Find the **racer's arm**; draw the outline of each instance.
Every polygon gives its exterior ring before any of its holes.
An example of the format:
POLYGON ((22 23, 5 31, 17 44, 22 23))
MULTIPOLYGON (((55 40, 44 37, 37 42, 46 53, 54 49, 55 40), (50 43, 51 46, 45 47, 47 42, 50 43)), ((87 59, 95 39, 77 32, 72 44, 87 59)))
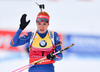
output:
POLYGON ((20 20, 20 26, 18 30, 14 36, 13 37, 10 43, 10 45, 14 47, 17 46, 22 45, 28 42, 30 37, 30 32, 28 36, 23 35, 22 37, 19 37, 22 31, 22 29, 23 31, 28 24, 29 24, 30 20, 26 21, 26 16, 28 15, 24 14, 23 14, 20 20))
POLYGON ((15 35, 13 37, 10 43, 11 46, 13 47, 22 45, 28 42, 29 42, 31 35, 32 32, 29 32, 24 35, 20 37, 19 37, 22 31, 23 30, 19 28, 15 35))
MULTIPOLYGON (((54 37, 55 45, 59 44, 60 43, 60 39, 57 33, 55 31, 54 33, 54 37)), ((52 60, 56 61, 61 60, 63 56, 62 53, 58 53, 54 59, 52 60)), ((60 46, 56 46, 55 48, 55 52, 59 52, 57 51, 61 50, 61 44, 60 46)))
MULTIPOLYGON (((51 53, 47 55, 47 59, 48 59, 56 61, 61 60, 63 56, 62 53, 59 53, 55 55, 51 55, 53 54, 51 53)), ((54 37, 55 45, 56 45, 60 43, 60 40, 58 35, 55 31, 54 33, 54 37)), ((61 50, 61 44, 60 46, 56 46, 55 48, 55 52, 59 52, 57 51, 61 50)))

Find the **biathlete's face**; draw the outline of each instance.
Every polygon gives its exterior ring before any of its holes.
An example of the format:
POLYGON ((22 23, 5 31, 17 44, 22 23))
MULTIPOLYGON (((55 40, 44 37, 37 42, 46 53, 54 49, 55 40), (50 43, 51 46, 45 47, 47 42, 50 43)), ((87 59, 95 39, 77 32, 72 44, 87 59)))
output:
POLYGON ((47 31, 49 24, 50 23, 44 22, 36 22, 38 31, 40 32, 38 33, 45 33, 47 31))

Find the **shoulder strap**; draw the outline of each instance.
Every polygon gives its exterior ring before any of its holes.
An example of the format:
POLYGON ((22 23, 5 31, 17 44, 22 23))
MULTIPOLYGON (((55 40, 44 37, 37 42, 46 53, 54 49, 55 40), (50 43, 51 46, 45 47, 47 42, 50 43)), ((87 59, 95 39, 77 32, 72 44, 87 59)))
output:
POLYGON ((33 31, 30 39, 30 45, 31 45, 35 36, 36 32, 36 31, 37 30, 33 31))
POLYGON ((55 46, 54 37, 53 33, 51 33, 53 32, 48 30, 49 36, 49 37, 51 40, 53 45, 55 46))

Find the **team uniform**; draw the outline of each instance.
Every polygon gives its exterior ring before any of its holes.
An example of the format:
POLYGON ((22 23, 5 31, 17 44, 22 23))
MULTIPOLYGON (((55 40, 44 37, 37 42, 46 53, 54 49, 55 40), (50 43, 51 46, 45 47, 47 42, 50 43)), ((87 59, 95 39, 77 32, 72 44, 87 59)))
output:
MULTIPOLYGON (((10 45, 14 47, 22 45, 26 43, 28 43, 29 48, 30 52, 29 50, 29 56, 30 60, 29 58, 29 63, 31 63, 45 57, 46 56, 51 53, 56 52, 60 50, 61 50, 61 45, 59 46, 54 46, 60 43, 60 40, 58 35, 57 32, 52 31, 48 31, 48 30, 44 33, 42 33, 42 34, 38 32, 38 30, 33 32, 29 32, 24 35, 20 37, 20 35, 22 31, 23 30, 19 28, 15 35, 14 36, 10 43, 10 45)), ((54 68, 53 63, 56 63, 54 62, 62 59, 62 53, 58 53, 54 59, 53 60, 47 59, 39 63, 38 63, 35 65, 29 68, 29 72, 54 72, 54 68)))

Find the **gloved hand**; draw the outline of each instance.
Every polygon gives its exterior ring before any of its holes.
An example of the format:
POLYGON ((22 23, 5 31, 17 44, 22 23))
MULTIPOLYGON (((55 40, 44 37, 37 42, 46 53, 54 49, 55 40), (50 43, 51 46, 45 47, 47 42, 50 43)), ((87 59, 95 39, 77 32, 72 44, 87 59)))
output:
POLYGON ((51 53, 47 55, 47 59, 53 60, 53 59, 57 56, 53 55, 53 53, 51 53))
POLYGON ((30 20, 29 19, 26 23, 26 16, 28 15, 24 14, 23 14, 20 20, 21 25, 20 23, 20 29, 24 30, 25 27, 29 24, 30 20))

